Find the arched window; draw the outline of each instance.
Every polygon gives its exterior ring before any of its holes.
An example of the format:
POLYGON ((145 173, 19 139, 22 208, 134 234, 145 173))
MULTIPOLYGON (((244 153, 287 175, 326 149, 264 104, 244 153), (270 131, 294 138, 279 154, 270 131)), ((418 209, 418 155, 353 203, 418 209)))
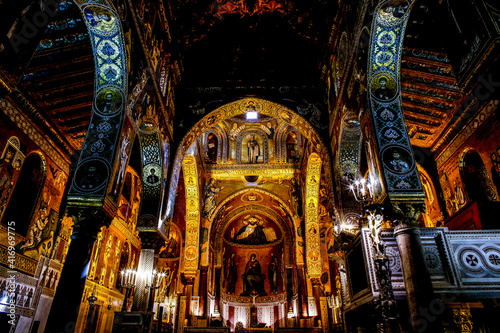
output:
POLYGON ((468 150, 462 155, 461 162, 461 166, 460 170, 468 197, 472 201, 479 202, 492 201, 496 201, 496 195, 492 183, 485 166, 479 154, 474 150, 468 150))
POLYGON ((22 165, 19 177, 15 185, 3 219, 3 221, 15 221, 16 225, 16 232, 21 235, 26 236, 31 220, 36 208, 46 177, 46 165, 45 158, 40 153, 32 153, 26 157, 22 165))
POLYGON ((205 159, 206 163, 210 163, 212 164, 217 163, 218 149, 218 145, 219 145, 217 136, 213 133, 209 133, 206 140, 206 144, 205 159))

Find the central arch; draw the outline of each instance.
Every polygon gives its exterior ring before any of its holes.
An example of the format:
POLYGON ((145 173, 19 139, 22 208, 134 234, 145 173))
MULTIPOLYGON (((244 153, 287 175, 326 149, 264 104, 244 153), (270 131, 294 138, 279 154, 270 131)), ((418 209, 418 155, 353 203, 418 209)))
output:
POLYGON ((162 216, 158 228, 161 233, 167 236, 169 224, 173 216, 173 209, 175 202, 175 195, 178 185, 183 160, 192 144, 208 130, 214 127, 220 122, 233 117, 244 114, 249 111, 253 111, 263 115, 274 117, 281 120, 297 129, 307 139, 311 142, 314 152, 320 157, 323 162, 325 174, 325 181, 329 191, 333 191, 333 185, 331 173, 331 164, 329 152, 317 132, 309 122, 290 109, 280 104, 259 98, 245 98, 226 104, 216 109, 197 122, 185 136, 180 143, 174 159, 168 194, 168 199, 162 208, 162 216))

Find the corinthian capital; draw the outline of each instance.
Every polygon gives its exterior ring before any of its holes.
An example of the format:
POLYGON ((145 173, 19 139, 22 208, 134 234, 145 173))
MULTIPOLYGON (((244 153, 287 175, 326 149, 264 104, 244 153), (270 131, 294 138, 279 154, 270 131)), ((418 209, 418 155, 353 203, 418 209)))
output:
POLYGON ((409 227, 415 228, 418 227, 418 219, 421 213, 425 212, 426 207, 424 202, 413 202, 415 203, 407 202, 404 203, 392 203, 393 211, 393 221, 395 225, 396 223, 396 228, 409 227))

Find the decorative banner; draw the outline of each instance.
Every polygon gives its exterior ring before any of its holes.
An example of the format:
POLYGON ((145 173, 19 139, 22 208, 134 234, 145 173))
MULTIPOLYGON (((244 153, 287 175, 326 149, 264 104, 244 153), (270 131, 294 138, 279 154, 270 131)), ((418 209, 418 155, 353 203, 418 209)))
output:
POLYGON ((306 182, 306 198, 305 205, 306 212, 305 216, 306 236, 306 255, 307 271, 310 278, 320 278, 322 272, 321 263, 319 226, 318 219, 318 200, 321 175, 321 159, 317 154, 313 153, 309 158, 307 169, 306 182))
POLYGON ((137 230, 142 231, 156 231, 158 227, 159 216, 163 185, 162 151, 160 139, 157 131, 146 131, 140 130, 139 135, 142 155, 143 177, 142 182, 143 186, 140 215, 137 225, 137 230))
POLYGON ((184 272, 189 275, 189 274, 194 275, 198 269, 199 245, 199 237, 200 215, 199 205, 200 201, 199 196, 199 187, 196 161, 193 155, 188 155, 184 158, 183 167, 183 171, 186 196, 186 237, 184 263, 184 272))
POLYGON ((117 149, 117 142, 120 135, 125 107, 124 102, 127 95, 127 74, 125 70, 126 56, 122 29, 118 15, 107 1, 95 2, 77 2, 76 3, 82 11, 92 44, 96 71, 95 76, 94 99, 92 107, 92 115, 73 181, 68 194, 68 204, 75 206, 102 206, 113 168, 112 166, 117 149))
POLYGON ((393 194, 413 192, 417 193, 422 192, 422 188, 403 116, 401 104, 400 75, 400 62, 402 50, 402 44, 412 2, 403 2, 396 4, 392 1, 384 1, 377 6, 372 28, 372 40, 370 46, 370 55, 368 71, 368 87, 371 104, 372 119, 377 139, 379 151, 378 155, 383 168, 388 192, 393 194))

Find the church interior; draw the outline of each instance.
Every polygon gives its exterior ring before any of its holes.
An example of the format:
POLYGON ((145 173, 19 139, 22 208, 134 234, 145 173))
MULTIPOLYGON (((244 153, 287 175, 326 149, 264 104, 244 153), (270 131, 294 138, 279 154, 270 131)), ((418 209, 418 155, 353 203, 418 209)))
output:
POLYGON ((500 94, 500 3, 490 0, 0 0, 0 331, 14 333, 58 332, 299 333, 356 332, 496 332, 500 303, 500 94))

